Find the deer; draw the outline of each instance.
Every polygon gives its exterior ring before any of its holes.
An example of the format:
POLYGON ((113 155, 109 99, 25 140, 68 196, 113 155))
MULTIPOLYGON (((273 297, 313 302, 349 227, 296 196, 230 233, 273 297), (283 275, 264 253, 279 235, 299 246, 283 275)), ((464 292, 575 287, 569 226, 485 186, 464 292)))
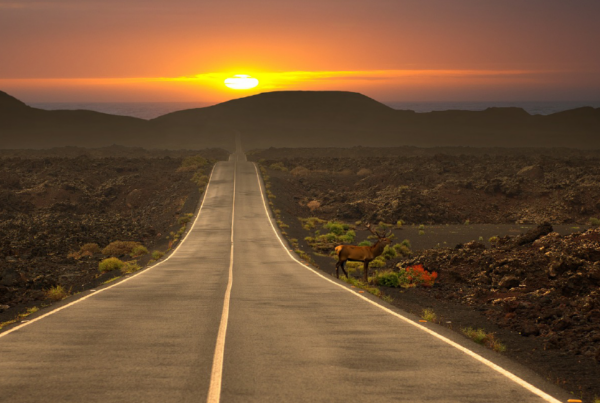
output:
POLYGON ((389 237, 392 233, 392 232, 381 234, 371 228, 371 224, 366 224, 366 228, 373 234, 377 236, 378 240, 374 245, 370 246, 340 245, 335 247, 335 251, 338 257, 338 261, 336 264, 336 277, 339 278, 339 268, 341 268, 344 274, 348 277, 345 267, 347 261, 357 261, 364 262, 364 280, 366 284, 368 281, 368 266, 371 261, 382 254, 385 247, 393 242, 389 237))

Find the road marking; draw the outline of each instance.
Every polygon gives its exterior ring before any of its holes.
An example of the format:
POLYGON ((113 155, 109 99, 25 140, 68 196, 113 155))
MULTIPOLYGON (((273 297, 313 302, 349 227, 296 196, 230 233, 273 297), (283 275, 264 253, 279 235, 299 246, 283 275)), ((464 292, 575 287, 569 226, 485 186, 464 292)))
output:
POLYGON ((85 300, 91 297, 99 294, 107 290, 120 285, 138 276, 140 276, 146 273, 152 269, 164 263, 174 256, 179 247, 184 243, 190 234, 200 216, 207 195, 214 169, 217 164, 215 164, 209 177, 209 181, 205 190, 200 208, 199 208, 198 213, 192 225, 186 235, 171 254, 164 260, 155 264, 136 274, 122 280, 108 287, 98 290, 90 290, 90 294, 89 294, 63 306, 55 309, 47 313, 29 321, 30 322, 23 323, 10 329, 0 334, 0 338, 1 338, 13 332, 38 321, 85 300))
POLYGON ((357 297, 419 329, 458 349, 459 350, 499 373, 550 403, 562 403, 560 401, 515 375, 494 363, 472 351, 424 326, 389 309, 373 301, 358 293, 354 292, 347 287, 328 278, 314 269, 298 260, 295 256, 291 254, 273 223, 265 200, 263 188, 257 166, 253 163, 255 170, 265 211, 270 224, 274 232, 284 249, 295 262, 327 281, 357 297))
POLYGON ((207 400, 208 403, 219 403, 221 392, 223 365, 225 342, 228 323, 229 309, 233 275, 234 239, 235 194, 236 190, 236 182, 237 160, 234 166, 234 176, 232 206, 231 235, 230 261, 227 286, 224 298, 223 310, 218 332, 214 356, 210 383, 207 400))

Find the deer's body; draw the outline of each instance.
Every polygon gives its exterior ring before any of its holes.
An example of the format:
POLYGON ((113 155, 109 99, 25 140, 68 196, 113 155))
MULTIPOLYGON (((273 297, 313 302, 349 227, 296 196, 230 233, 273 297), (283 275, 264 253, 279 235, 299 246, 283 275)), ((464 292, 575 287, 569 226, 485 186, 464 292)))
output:
POLYGON ((368 280, 368 266, 371 261, 382 254, 385 247, 391 243, 391 240, 384 235, 381 235, 371 230, 370 226, 366 227, 373 233, 378 236, 378 240, 376 244, 369 246, 340 245, 335 248, 335 251, 338 257, 338 261, 336 264, 336 277, 339 278, 339 268, 341 268, 344 274, 348 277, 345 267, 347 261, 359 261, 364 263, 364 278, 365 284, 368 280))

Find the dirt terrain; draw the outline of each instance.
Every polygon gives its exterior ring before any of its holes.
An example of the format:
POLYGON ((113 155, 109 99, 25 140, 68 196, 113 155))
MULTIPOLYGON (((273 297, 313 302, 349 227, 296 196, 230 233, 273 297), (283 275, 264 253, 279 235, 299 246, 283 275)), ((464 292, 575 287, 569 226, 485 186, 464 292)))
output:
POLYGON ((119 253, 116 257, 142 266, 150 260, 155 249, 165 254, 181 234, 177 234, 197 208, 204 185, 197 179, 209 174, 215 161, 226 159, 229 153, 219 149, 195 151, 149 151, 119 147, 91 150, 68 148, 39 151, 15 151, 11 153, 3 150, 0 160, 0 323, 12 320, 27 308, 38 307, 51 303, 47 293, 49 289, 61 285, 67 293, 73 293, 96 286, 122 273, 118 270, 100 273, 98 263, 109 256, 101 252, 110 243, 116 241, 132 241, 141 243, 149 252, 133 258, 127 253, 119 253), (97 249, 86 252, 79 249, 86 244, 98 244, 97 249), (205 158, 203 166, 184 163, 202 161, 193 155, 205 158))
MULTIPOLYGON (((328 274, 334 274, 335 260, 329 254, 336 242, 316 241, 330 236, 340 242, 346 238, 332 236, 327 222, 344 223, 355 235, 353 245, 372 235, 364 229, 363 222, 390 223, 398 244, 409 233, 413 244, 419 244, 419 238, 432 237, 431 228, 463 228, 465 243, 453 244, 444 236, 422 249, 413 248, 412 254, 389 256, 378 265, 372 265, 372 272, 402 272, 408 267, 419 265, 439 275, 433 287, 388 287, 378 284, 375 275, 366 287, 375 287, 395 305, 416 314, 429 307, 437 314, 436 322, 459 332, 468 327, 483 329, 506 346, 505 354, 587 401, 594 402, 600 395, 600 231, 591 225, 590 218, 600 216, 599 157, 595 152, 560 150, 541 152, 534 150, 476 150, 469 154, 463 149, 430 150, 406 149, 330 149, 266 150, 253 153, 249 158, 260 162, 267 183, 270 200, 283 231, 299 254, 328 274), (484 224, 530 223, 519 232, 495 233, 496 237, 473 241, 465 222, 484 224), (322 219, 310 228, 308 217, 322 219), (560 236, 552 225, 562 228, 560 236)), ((509 226, 482 225, 476 228, 494 228, 501 229, 509 226)), ((357 279, 363 276, 359 267, 352 275, 357 279)))
POLYGON ((359 147, 348 149, 299 149, 267 150, 251 154, 249 158, 269 168, 273 186, 279 189, 287 208, 296 216, 306 216, 314 214, 327 219, 383 221, 393 223, 400 219, 409 224, 483 223, 487 224, 512 223, 586 223, 592 217, 600 216, 600 154, 595 152, 569 151, 518 150, 511 154, 502 149, 481 150, 464 148, 446 149, 424 149, 408 148, 371 149, 359 147))

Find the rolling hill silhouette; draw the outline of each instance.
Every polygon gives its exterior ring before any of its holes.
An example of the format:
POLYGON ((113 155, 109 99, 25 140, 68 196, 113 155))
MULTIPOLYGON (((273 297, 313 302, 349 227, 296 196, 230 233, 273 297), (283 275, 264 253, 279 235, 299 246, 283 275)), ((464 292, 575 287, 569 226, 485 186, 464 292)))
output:
POLYGON ((118 116, 89 111, 48 111, 32 108, 5 93, 0 92, 0 148, 43 148, 61 146, 101 147, 113 144, 151 148, 192 149, 208 147, 233 148, 233 133, 241 131, 245 148, 300 147, 396 146, 405 145, 424 146, 549 147, 600 148, 600 109, 580 108, 546 116, 532 115, 519 108, 489 108, 484 111, 440 111, 425 113, 395 110, 361 94, 348 92, 281 91, 261 94, 233 100, 208 107, 174 112, 148 121, 131 117, 118 116))

